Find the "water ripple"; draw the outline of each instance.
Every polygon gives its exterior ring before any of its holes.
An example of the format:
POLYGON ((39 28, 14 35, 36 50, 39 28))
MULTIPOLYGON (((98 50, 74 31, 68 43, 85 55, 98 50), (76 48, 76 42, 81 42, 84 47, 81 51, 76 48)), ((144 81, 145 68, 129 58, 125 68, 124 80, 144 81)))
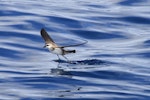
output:
POLYGON ((11 99, 15 100, 19 99, 24 100, 30 99, 55 100, 68 100, 72 99, 77 100, 105 100, 109 99, 113 100, 120 99, 135 99, 149 100, 150 94, 150 81, 149 76, 150 70, 149 66, 150 64, 149 60, 150 56, 150 36, 149 38, 150 31, 149 26, 150 22, 149 1, 139 0, 122 0, 124 1, 117 0, 113 1, 111 0, 101 1, 97 0, 93 1, 73 0, 66 1, 38 0, 23 1, 15 0, 12 1, 8 0, 0 0, 0 10, 1 14, 0 19, 0 46, 1 44, 0 53, 0 74, 0 90, 1 88, 0 95, 1 99, 5 100, 11 99), (74 54, 66 55, 70 61, 69 62, 61 58, 61 60, 54 60, 58 57, 47 50, 42 48, 44 44, 44 42, 40 35, 41 28, 45 28, 51 36, 58 44, 65 45, 80 43, 87 39, 88 44, 77 47, 67 48, 65 49, 76 49, 78 53, 74 54))
POLYGON ((74 34, 78 35, 87 39, 107 39, 120 38, 126 38, 123 36, 111 33, 107 33, 101 32, 92 31, 88 30, 89 31, 85 30, 71 30, 74 34), (94 35, 96 37, 91 37, 94 35))

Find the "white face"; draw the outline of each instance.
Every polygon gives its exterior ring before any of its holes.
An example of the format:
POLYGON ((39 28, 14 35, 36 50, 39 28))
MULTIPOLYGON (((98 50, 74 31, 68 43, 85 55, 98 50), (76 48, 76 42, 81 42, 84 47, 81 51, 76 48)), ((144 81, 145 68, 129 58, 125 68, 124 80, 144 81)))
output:
POLYGON ((48 48, 51 48, 53 46, 50 44, 46 44, 47 49, 48 48))

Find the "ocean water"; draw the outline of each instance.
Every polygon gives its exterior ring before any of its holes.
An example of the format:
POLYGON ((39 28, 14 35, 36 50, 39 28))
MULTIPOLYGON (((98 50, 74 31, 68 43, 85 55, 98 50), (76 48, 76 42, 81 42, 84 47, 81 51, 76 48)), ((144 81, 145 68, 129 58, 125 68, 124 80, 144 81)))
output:
POLYGON ((140 100, 150 100, 150 0, 0 0, 0 91, 0 100, 75 100, 140 100), (69 54, 65 56, 73 63, 68 63, 62 56, 60 61, 56 60, 58 59, 56 55, 52 54, 46 49, 43 48, 44 42, 40 34, 41 28, 45 28, 51 37, 61 46, 66 45, 81 43, 87 39, 88 43, 82 46, 67 48, 68 49, 74 49, 78 52, 74 54, 69 54))

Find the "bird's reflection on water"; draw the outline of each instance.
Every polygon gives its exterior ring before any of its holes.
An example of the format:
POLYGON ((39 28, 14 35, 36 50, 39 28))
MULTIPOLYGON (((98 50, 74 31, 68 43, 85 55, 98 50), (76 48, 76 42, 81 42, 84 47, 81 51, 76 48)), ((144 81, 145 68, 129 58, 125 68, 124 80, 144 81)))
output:
MULTIPOLYGON (((63 60, 59 59, 61 60, 54 60, 52 61, 57 62, 57 68, 51 68, 50 70, 50 74, 53 75, 63 75, 72 76, 72 73, 70 71, 66 71, 63 65, 65 64, 65 67, 68 67, 72 65, 101 65, 105 63, 105 64, 109 62, 107 62, 102 60, 94 59, 83 60, 73 61, 68 62, 68 61, 63 60)), ((89 67, 92 68, 92 67, 93 66, 89 67)))
MULTIPOLYGON (((73 70, 73 71, 70 70, 75 69, 71 67, 73 66, 78 67, 82 66, 83 67, 82 65, 85 65, 87 69, 87 66, 91 68, 92 68, 96 65, 103 65, 103 64, 108 62, 105 61, 96 59, 86 60, 70 61, 70 62, 63 60, 59 59, 61 60, 52 60, 57 63, 56 68, 52 68, 51 67, 50 72, 49 74, 56 77, 59 76, 63 76, 64 78, 64 76, 68 79, 70 80, 70 77, 72 81, 73 80, 75 79, 72 77, 77 76, 75 75, 79 72, 73 70), (90 65, 95 65, 93 66, 90 65)), ((78 85, 80 86, 73 84, 68 84, 66 85, 71 85, 69 86, 73 88, 64 89, 55 91, 56 94, 58 94, 57 97, 61 98, 73 96, 75 92, 82 92, 84 90, 82 86, 78 85)))
POLYGON ((72 76, 71 72, 67 71, 63 70, 65 69, 59 68, 52 68, 51 70, 50 68, 50 73, 48 74, 55 75, 66 75, 71 77, 72 76))

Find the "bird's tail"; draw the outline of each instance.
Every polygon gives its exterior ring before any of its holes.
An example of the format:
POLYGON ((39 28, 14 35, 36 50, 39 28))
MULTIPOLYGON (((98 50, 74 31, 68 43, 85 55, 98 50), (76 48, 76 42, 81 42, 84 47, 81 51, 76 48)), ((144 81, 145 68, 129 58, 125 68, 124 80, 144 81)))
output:
POLYGON ((65 51, 66 55, 68 53, 76 53, 76 50, 69 50, 65 51))

